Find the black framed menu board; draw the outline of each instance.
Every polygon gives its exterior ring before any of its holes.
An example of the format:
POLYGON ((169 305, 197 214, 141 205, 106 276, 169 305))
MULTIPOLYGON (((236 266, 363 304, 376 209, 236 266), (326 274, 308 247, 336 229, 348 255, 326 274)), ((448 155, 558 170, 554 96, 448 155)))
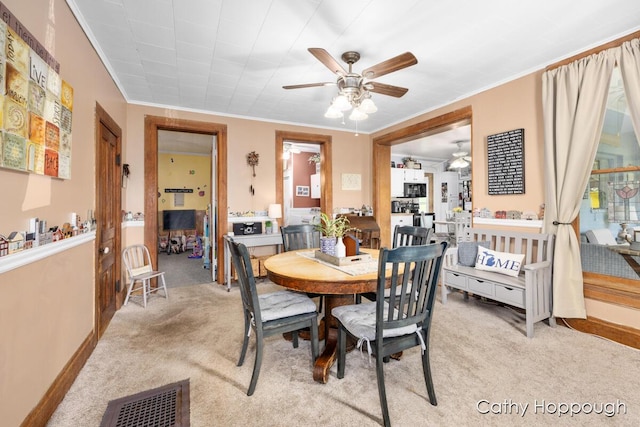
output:
POLYGON ((487 142, 488 176, 488 195, 497 195, 524 194, 525 190, 524 159, 524 129, 517 129, 487 136, 487 142))

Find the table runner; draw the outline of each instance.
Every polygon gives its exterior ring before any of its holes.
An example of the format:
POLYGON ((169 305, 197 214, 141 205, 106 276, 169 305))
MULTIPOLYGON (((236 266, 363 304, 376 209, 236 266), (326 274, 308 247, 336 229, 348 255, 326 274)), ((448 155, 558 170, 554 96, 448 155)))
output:
POLYGON ((334 268, 345 273, 353 276, 373 273, 377 273, 378 269, 378 259, 372 259, 369 261, 364 261, 349 265, 339 266, 322 260, 315 257, 315 250, 313 251, 299 251, 297 254, 306 258, 327 266, 334 268))

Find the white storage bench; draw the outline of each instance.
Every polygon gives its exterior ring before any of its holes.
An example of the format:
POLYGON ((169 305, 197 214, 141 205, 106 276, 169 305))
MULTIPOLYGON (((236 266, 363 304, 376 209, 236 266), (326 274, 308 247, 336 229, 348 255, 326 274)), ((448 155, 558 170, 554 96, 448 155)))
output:
POLYGON ((446 304, 448 294, 454 289, 463 291, 466 299, 469 293, 524 309, 526 314, 526 337, 533 338, 533 324, 548 318, 550 326, 555 327, 555 319, 552 315, 552 267, 554 244, 554 236, 550 234, 509 232, 510 231, 469 228, 468 241, 488 242, 491 250, 516 254, 524 254, 521 271, 517 277, 489 271, 479 270, 473 267, 458 264, 458 247, 447 249, 443 265, 442 276, 442 303, 446 304))

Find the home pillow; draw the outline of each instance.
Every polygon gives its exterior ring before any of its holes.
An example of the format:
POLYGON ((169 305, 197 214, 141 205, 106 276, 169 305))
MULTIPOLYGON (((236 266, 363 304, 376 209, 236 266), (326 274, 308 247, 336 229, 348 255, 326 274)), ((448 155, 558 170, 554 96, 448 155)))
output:
POLYGON ((491 242, 487 241, 481 241, 475 242, 457 242, 458 250, 458 264, 463 266, 474 267, 476 262, 476 259, 478 251, 478 247, 489 248, 491 242))
POLYGON ((503 252, 499 252, 483 248, 479 248, 476 260, 475 268, 479 270, 491 271, 511 276, 518 276, 524 258, 524 254, 515 254, 503 252))

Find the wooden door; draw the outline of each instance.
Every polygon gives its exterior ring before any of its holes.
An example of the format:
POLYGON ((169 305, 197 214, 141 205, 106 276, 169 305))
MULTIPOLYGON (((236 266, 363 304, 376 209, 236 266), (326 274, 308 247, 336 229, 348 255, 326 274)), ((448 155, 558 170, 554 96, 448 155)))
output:
POLYGON ((121 190, 120 155, 121 131, 103 110, 98 109, 97 120, 97 174, 96 215, 97 227, 96 240, 96 329, 99 340, 108 325, 116 310, 116 297, 120 289, 120 254, 121 190))

